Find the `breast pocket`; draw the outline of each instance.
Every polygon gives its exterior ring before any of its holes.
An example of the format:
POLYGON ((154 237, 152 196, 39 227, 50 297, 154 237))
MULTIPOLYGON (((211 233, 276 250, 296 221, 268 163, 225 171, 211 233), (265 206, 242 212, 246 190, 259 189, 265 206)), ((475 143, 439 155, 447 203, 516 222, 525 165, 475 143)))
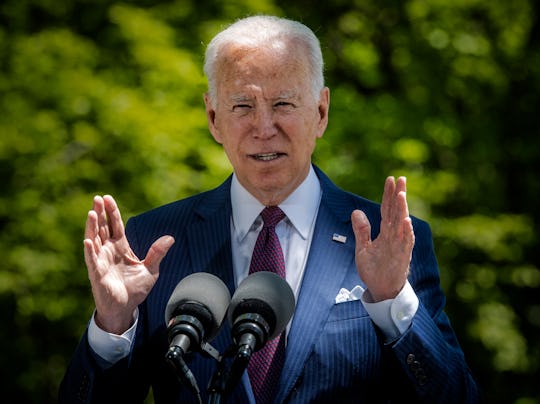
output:
POLYGON ((360 300, 353 300, 340 303, 334 304, 330 311, 328 322, 332 322, 341 321, 360 318, 369 316, 362 303, 360 300))
MULTIPOLYGON (((318 337, 304 369, 306 377, 313 380, 313 384, 319 386, 320 391, 342 391, 346 395, 355 391, 354 395, 361 394, 370 386, 374 376, 379 374, 380 358, 380 349, 373 324, 361 301, 355 300, 336 304, 332 306, 328 319, 318 337)), ((354 396, 349 394, 349 398, 354 396)))

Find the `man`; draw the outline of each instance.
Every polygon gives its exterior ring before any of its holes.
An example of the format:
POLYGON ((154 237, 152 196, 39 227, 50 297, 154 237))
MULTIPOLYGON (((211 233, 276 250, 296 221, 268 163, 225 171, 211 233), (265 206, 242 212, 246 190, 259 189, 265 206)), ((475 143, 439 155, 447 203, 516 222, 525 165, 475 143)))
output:
MULTIPOLYGON (((96 197, 86 223, 84 250, 96 311, 65 376, 60 391, 60 402, 142 402, 151 385, 156 403, 192 402, 196 397, 178 383, 163 359, 168 347, 164 310, 170 295, 179 281, 193 272, 209 272, 221 278, 232 293, 248 273, 257 238, 263 224, 260 215, 264 208, 279 206, 286 216, 275 226, 286 269, 285 277, 297 299, 295 315, 285 334, 286 347, 280 377, 271 394, 275 402, 438 402, 478 402, 478 392, 443 308, 445 300, 439 285, 438 270, 428 225, 408 215, 405 178, 387 178, 381 206, 338 189, 310 160, 318 137, 322 136, 328 123, 329 89, 323 85, 321 46, 312 32, 306 26, 289 20, 259 16, 240 20, 216 36, 207 48, 205 67, 210 89, 204 98, 210 133, 223 146, 235 173, 216 189, 150 211, 129 220, 125 232, 119 211, 112 196, 96 197)), ((215 361, 195 352, 186 360, 203 392, 215 370, 215 361)), ((253 376, 249 371, 228 398, 232 403, 254 402, 253 376)), ((228 324, 212 343, 221 353, 232 343, 228 324)))

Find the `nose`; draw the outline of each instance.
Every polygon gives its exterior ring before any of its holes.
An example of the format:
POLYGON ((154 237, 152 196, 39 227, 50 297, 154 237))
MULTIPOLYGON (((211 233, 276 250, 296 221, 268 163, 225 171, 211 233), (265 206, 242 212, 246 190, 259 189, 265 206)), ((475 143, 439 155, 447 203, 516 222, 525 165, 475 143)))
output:
POLYGON ((262 139, 266 139, 270 138, 274 136, 278 133, 275 113, 271 107, 258 107, 255 116, 255 126, 254 137, 262 139))

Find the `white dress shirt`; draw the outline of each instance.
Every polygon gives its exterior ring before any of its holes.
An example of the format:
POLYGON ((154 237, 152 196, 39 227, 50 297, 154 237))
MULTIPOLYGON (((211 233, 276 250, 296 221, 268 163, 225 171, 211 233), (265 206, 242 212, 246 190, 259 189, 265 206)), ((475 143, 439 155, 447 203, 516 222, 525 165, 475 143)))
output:
MULTIPOLYGON (((299 187, 283 202, 279 206, 286 216, 283 220, 278 223, 275 229, 281 244, 285 262, 286 278, 297 299, 310 247, 317 214, 321 198, 321 190, 319 181, 312 167, 307 177, 299 187)), ((231 194, 232 210, 231 225, 233 264, 236 285, 248 275, 252 253, 259 233, 263 226, 263 222, 260 214, 265 207, 242 186, 234 175, 231 186, 231 194)))
MULTIPOLYGON (((312 167, 307 177, 301 185, 279 206, 287 216, 275 228, 283 250, 286 268, 286 279, 297 298, 298 296, 310 247, 322 193, 319 181, 312 167)), ((232 212, 231 221, 231 237, 234 277, 237 286, 248 274, 251 257, 258 234, 262 227, 262 220, 259 214, 265 207, 244 188, 233 174, 231 189, 232 212)), ((408 281, 396 298, 375 303, 364 300, 365 290, 358 285, 359 295, 363 304, 372 319, 383 332, 388 340, 395 339, 409 327, 418 307, 418 298, 408 281)), ((93 315, 89 325, 88 340, 93 350, 108 363, 113 364, 129 354, 134 339, 139 311, 135 311, 133 326, 121 336, 105 332, 96 325, 93 315)))

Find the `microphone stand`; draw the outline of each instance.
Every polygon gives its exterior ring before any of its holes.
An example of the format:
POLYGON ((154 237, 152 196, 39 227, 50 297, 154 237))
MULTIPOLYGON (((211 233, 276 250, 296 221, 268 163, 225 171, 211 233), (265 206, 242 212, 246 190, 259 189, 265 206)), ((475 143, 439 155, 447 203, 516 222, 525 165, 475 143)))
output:
POLYGON ((225 375, 226 375, 224 362, 220 360, 217 364, 217 367, 211 379, 210 379, 207 391, 208 393, 208 404, 220 404, 224 394, 225 390, 225 375))
POLYGON ((184 352, 181 347, 175 346, 169 347, 169 349, 165 357, 167 362, 176 374, 178 380, 192 391, 192 393, 196 396, 199 403, 202 404, 202 401, 199 388, 196 380, 193 374, 185 362, 183 358, 184 352))
POLYGON ((262 338, 262 344, 266 343, 266 334, 262 335, 263 331, 260 327, 260 324, 255 324, 251 323, 240 327, 240 333, 235 335, 234 339, 238 343, 232 343, 226 351, 220 361, 218 361, 218 366, 213 376, 210 381, 208 389, 209 399, 208 404, 219 404, 223 396, 228 396, 240 381, 245 370, 246 370, 252 355, 262 338), (223 358, 234 358, 227 373, 223 358), (244 332, 247 330, 251 332, 244 332))
POLYGON ((208 388, 209 398, 209 404, 219 404, 221 399, 225 395, 229 395, 235 387, 240 381, 244 372, 247 368, 253 352, 261 348, 265 344, 268 339, 271 327, 262 315, 256 313, 243 313, 234 320, 232 330, 233 342, 225 352, 221 360, 218 360, 218 366, 211 380, 208 388), (226 371, 223 358, 233 358, 232 362, 228 371, 226 371))
POLYGON ((219 404, 225 391, 226 377, 225 364, 223 360, 224 356, 220 355, 218 351, 209 344, 204 342, 201 346, 202 352, 215 359, 217 363, 217 367, 209 382, 207 390, 208 394, 208 404, 219 404))
POLYGON ((222 398, 229 395, 237 384, 239 383, 244 372, 247 367, 251 357, 252 351, 251 347, 247 343, 239 346, 232 344, 227 350, 223 356, 222 360, 218 361, 218 365, 208 385, 209 404, 219 404, 222 398), (232 362, 227 372, 224 360, 224 358, 230 358, 233 357, 232 362))
MULTIPOLYGON (((203 342, 200 347, 200 353, 215 360, 217 364, 216 369, 209 382, 207 390, 208 396, 208 404, 220 404, 223 398, 230 394, 234 388, 240 381, 244 371, 246 369, 252 354, 251 342, 254 337, 250 334, 245 334, 242 339, 242 343, 238 345, 233 343, 222 356, 210 343, 203 342), (225 358, 233 358, 232 362, 227 372, 225 358)), ((184 385, 188 387, 197 398, 198 402, 202 404, 202 400, 196 380, 183 358, 183 350, 177 346, 170 348, 166 355, 166 360, 174 371, 177 377, 184 385)))
MULTIPOLYGON (((197 398, 198 404, 202 404, 202 400, 197 382, 193 374, 183 359, 183 349, 177 346, 170 347, 165 357, 167 362, 173 370, 181 383, 188 387, 197 398)), ((218 350, 208 343, 202 342, 200 348, 200 352, 206 356, 215 359, 218 365, 216 372, 210 383, 208 391, 210 395, 212 403, 219 403, 224 390, 225 380, 223 376, 225 374, 224 369, 223 359, 218 350)))

